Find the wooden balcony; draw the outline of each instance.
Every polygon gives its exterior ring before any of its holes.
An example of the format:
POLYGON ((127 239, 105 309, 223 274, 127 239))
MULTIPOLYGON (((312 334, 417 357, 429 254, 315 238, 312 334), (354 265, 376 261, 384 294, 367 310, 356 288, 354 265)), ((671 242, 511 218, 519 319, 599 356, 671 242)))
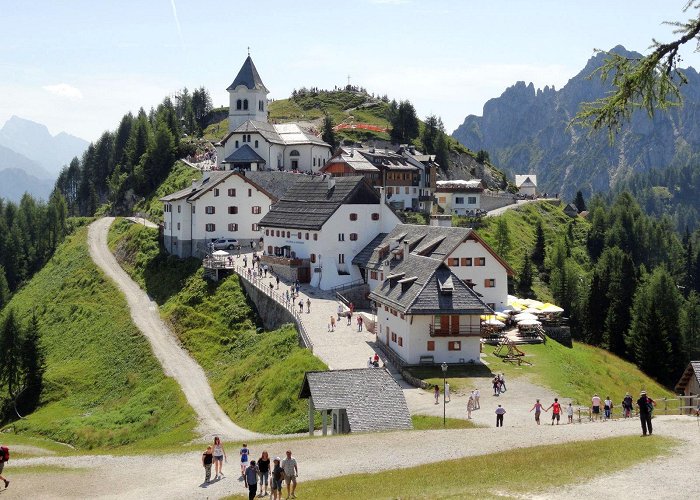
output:
POLYGON ((482 337, 482 330, 480 326, 461 325, 457 328, 442 329, 439 324, 429 324, 429 335, 432 337, 482 337))

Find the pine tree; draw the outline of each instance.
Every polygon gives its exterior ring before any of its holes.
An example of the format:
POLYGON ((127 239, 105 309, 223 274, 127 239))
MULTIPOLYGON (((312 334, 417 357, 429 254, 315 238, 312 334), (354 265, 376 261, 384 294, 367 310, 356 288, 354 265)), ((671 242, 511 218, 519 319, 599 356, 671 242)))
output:
POLYGON ((322 135, 321 137, 323 141, 332 146, 332 149, 334 149, 338 146, 337 140, 335 135, 334 124, 331 116, 327 114, 324 115, 322 130, 322 135))
POLYGON ((683 351, 685 356, 684 363, 693 360, 700 359, 700 296, 694 289, 689 295, 685 305, 683 308, 680 320, 680 328, 683 335, 683 351))
POLYGON ((21 342, 20 357, 20 362, 22 369, 22 392, 16 403, 22 415, 33 410, 38 406, 43 386, 43 376, 45 368, 45 357, 44 352, 40 343, 40 334, 38 320, 36 314, 33 314, 24 332, 23 338, 21 342))
POLYGON ((9 287, 6 276, 4 267, 0 264, 0 312, 2 311, 5 305, 9 302, 10 296, 10 292, 9 287))
POLYGON ((497 222, 496 232, 495 236, 496 240, 495 249, 497 254, 498 254, 503 258, 507 260, 509 252, 512 248, 512 241, 506 219, 502 217, 500 217, 497 222))
POLYGON ((22 346, 22 336, 20 326, 15 316, 14 310, 10 309, 5 316, 4 320, 0 329, 0 386, 6 389, 11 399, 14 400, 21 388, 22 372, 21 358, 20 354, 22 346))
POLYGON ((411 143, 413 139, 417 138, 419 134, 419 128, 418 119, 414 108, 410 101, 406 100, 400 102, 395 112, 391 111, 391 124, 392 128, 390 134, 392 144, 406 144, 411 143))
POLYGON ((579 213, 585 211, 586 211, 586 206, 582 192, 579 189, 576 194, 575 201, 574 199, 574 204, 579 212, 579 213))
POLYGON ((543 266, 545 259, 545 239, 541 220, 539 218, 536 223, 535 232, 535 243, 533 248, 531 257, 534 264, 540 268, 543 266))
POLYGON ((607 313, 605 314, 604 345, 610 351, 620 356, 624 356, 626 351, 624 335, 630 326, 630 310, 632 306, 636 282, 634 265, 630 257, 617 248, 606 249, 600 261, 605 260, 608 272, 606 299, 607 299, 607 313))

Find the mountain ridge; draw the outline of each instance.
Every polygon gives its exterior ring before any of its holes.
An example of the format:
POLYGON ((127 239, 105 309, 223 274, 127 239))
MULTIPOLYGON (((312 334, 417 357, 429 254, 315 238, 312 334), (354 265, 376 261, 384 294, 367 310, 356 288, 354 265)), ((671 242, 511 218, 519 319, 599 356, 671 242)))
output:
MULTIPOLYGON (((689 82, 681 88, 685 105, 673 109, 668 113, 656 113, 651 119, 643 112, 634 112, 629 124, 624 125, 611 145, 605 130, 588 135, 589 131, 569 124, 578 111, 581 103, 594 101, 602 97, 612 88, 610 84, 602 82, 594 73, 603 63, 607 54, 599 53, 589 59, 583 69, 573 77, 559 90, 548 86, 538 89, 521 81, 506 89, 499 97, 491 99, 485 103, 482 116, 469 115, 451 135, 471 150, 487 150, 494 164, 512 176, 517 173, 537 174, 540 191, 557 192, 569 198, 579 189, 588 195, 592 192, 605 192, 635 171, 647 171, 653 168, 663 168, 686 160, 690 152, 700 148, 700 74, 692 67, 682 70, 689 82)), ((628 57, 642 57, 638 53, 627 50, 619 44, 610 51, 628 57)))

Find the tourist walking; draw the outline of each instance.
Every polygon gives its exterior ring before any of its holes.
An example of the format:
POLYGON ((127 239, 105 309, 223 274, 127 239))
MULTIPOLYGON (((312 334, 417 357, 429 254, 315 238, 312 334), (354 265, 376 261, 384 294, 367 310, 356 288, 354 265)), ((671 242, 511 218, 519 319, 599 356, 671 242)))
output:
POLYGON ((259 496, 267 496, 268 492, 268 487, 270 471, 270 459, 267 451, 263 451, 260 458, 258 460, 257 465, 259 472, 259 481, 261 492, 260 490, 259 496))
POLYGON ((306 302, 307 310, 307 314, 311 312, 310 311, 311 302, 309 298, 308 297, 306 302))
POLYGON ((224 476, 222 472, 222 465, 224 460, 227 460, 226 454, 223 446, 218 435, 214 439, 213 454, 215 469, 215 479, 219 479, 219 478, 224 476))
POLYGON ((280 279, 279 276, 276 276, 276 289, 279 290, 280 279))
POLYGON ((434 397, 435 403, 433 404, 437 405, 439 402, 439 398, 440 392, 439 387, 438 385, 434 385, 434 397))
POLYGON ((6 489, 9 485, 10 481, 1 475, 4 469, 4 465, 9 459, 9 448, 6 446, 2 446, 0 449, 0 480, 2 480, 6 489))
POLYGON ((280 457, 275 457, 272 468, 271 473, 271 500, 282 500, 281 497, 282 484, 284 479, 284 472, 281 466, 281 462, 280 457))
POLYGON ((538 426, 539 424, 540 426, 540 417, 543 407, 543 405, 541 404, 539 399, 536 399, 536 402, 530 412, 535 411, 535 420, 538 426))
POLYGON ((450 402, 451 400, 450 393, 450 389, 449 382, 445 382, 444 387, 444 398, 445 402, 450 402))
POLYGON ((624 418, 629 418, 631 414, 631 412, 633 405, 633 400, 629 392, 628 391, 623 399, 622 403, 624 418))
POLYGON ((504 375, 502 372, 498 377, 499 379, 499 388, 500 392, 506 392, 506 387, 504 375))
POLYGON ((467 413, 468 419, 471 419, 471 413, 474 409, 474 399, 473 395, 470 394, 467 404, 467 413))
POLYGON ((292 456, 292 452, 288 449, 286 452, 286 459, 282 461, 281 466, 284 472, 284 476, 287 489, 287 498, 296 498, 295 491, 297 485, 298 469, 297 461, 292 456), (291 486, 291 495, 290 492, 290 484, 291 486))
POLYGON ((335 329, 336 321, 334 316, 332 314, 330 317, 331 332, 333 332, 335 329))
POLYGON ((494 396, 499 396, 500 394, 500 382, 498 376, 497 376, 492 380, 492 384, 494 392, 494 396))
POLYGON ((567 410, 568 424, 572 424, 573 422, 574 409, 571 402, 568 405, 567 410))
POLYGON ((341 303, 339 303, 337 309, 337 319, 340 320, 343 314, 343 307, 341 303))
POLYGON ((506 413, 506 410, 499 404, 495 412, 496 416, 496 427, 503 427, 504 414, 506 413))
POLYGON ((240 479, 244 479, 245 470, 248 466, 250 451, 245 443, 244 443, 242 448, 241 448, 239 453, 240 455, 241 477, 240 479))
POLYGON ((357 322, 358 332, 362 332, 363 330, 363 318, 361 314, 358 314, 357 318, 357 322))
POLYGON ((604 401, 604 415, 606 420, 610 419, 612 415, 612 412, 613 404, 609 396, 606 396, 606 398, 604 401))
POLYGON ((249 500, 254 500, 256 496, 257 491, 258 473, 259 472, 255 460, 252 460, 249 466, 245 469, 244 474, 244 484, 246 488, 248 488, 249 492, 248 496, 249 500))
POLYGON ((639 408, 639 415, 643 434, 641 436, 652 435, 653 431, 652 424, 652 415, 653 409, 656 404, 655 401, 647 396, 646 391, 641 391, 640 398, 636 401, 639 408))
POLYGON ((206 450, 202 455, 202 464, 205 470, 205 478, 204 482, 209 484, 211 477, 211 471, 213 459, 212 446, 207 446, 206 450))
POLYGON ((347 326, 351 326, 352 324, 352 311, 348 311, 346 314, 346 320, 347 318, 346 325, 347 326))
POLYGON ((300 299, 298 303, 299 307, 299 312, 302 313, 303 313, 303 299, 300 299))
POLYGON ((592 409, 591 418, 597 420, 598 420, 600 413, 601 398, 599 397, 597 393, 593 395, 592 402, 592 409))
POLYGON ((559 402, 558 403, 558 398, 555 398, 553 403, 544 411, 549 411, 549 409, 552 409, 552 424, 553 426, 556 419, 556 424, 559 425, 561 413, 561 406, 559 402))
POLYGON ((475 388, 474 393, 474 399, 475 409, 480 409, 480 392, 478 388, 475 388))

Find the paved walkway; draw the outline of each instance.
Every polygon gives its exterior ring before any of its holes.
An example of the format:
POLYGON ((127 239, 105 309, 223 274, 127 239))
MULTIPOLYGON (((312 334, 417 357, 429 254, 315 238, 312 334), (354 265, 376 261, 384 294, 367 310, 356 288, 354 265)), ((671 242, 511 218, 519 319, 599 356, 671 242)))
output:
POLYGON ((324 291, 306 284, 301 285, 300 293, 294 300, 287 303, 286 292, 291 290, 291 283, 281 279, 278 290, 275 278, 269 274, 265 277, 255 279, 248 276, 247 272, 252 262, 251 254, 242 254, 238 256, 232 254, 233 270, 283 306, 295 311, 313 345, 313 353, 331 369, 365 368, 369 357, 374 355, 374 351, 370 344, 375 341, 375 336, 365 328, 359 333, 357 326, 357 314, 353 315, 352 324, 348 326, 346 318, 338 319, 338 303, 333 292, 324 291), (336 323, 334 331, 328 332, 331 317, 335 317, 336 323), (243 268, 243 256, 247 256, 248 268, 243 268), (299 313, 299 300, 303 302, 303 313, 299 313), (310 312, 307 312, 307 300, 311 301, 310 312), (271 282, 275 287, 270 289, 271 282))
POLYGON ((529 199, 519 200, 514 204, 507 205, 487 212, 486 217, 502 215, 506 211, 511 209, 515 209, 521 206, 526 204, 531 203, 542 201, 555 201, 560 200, 557 198, 539 198, 535 199, 529 199))
POLYGON ((149 341, 156 357, 161 364, 166 375, 174 378, 181 388, 187 400, 197 415, 199 423, 197 429, 200 435, 208 437, 218 435, 231 439, 244 439, 263 436, 235 425, 216 402, 208 381, 202 369, 179 344, 176 337, 165 324, 160 317, 158 306, 128 275, 121 267, 107 246, 107 235, 114 218, 105 217, 90 224, 88 236, 89 251, 93 260, 123 293, 129 306, 131 317, 134 323, 149 341))

